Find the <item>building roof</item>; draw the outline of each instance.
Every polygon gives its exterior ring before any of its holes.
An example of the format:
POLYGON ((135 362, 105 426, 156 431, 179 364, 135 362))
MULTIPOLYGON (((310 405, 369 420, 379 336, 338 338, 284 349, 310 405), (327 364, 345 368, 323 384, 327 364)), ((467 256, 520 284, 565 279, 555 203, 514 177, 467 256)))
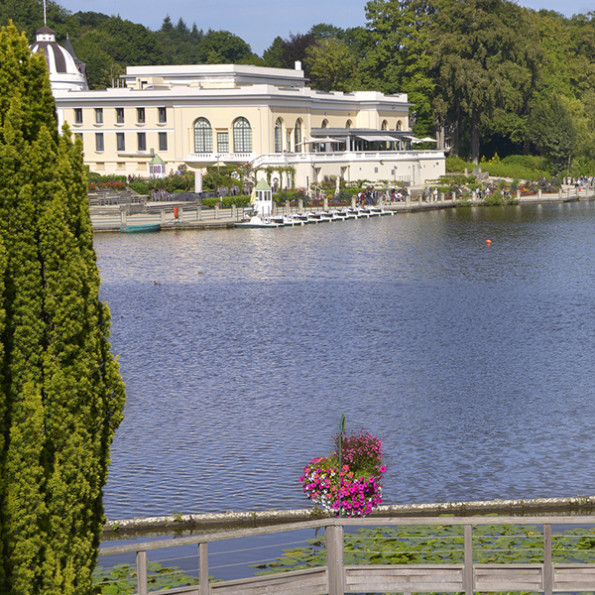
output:
POLYGON ((126 73, 122 78, 127 87, 138 89, 163 88, 182 86, 192 86, 202 88, 234 88, 262 84, 266 84, 284 87, 304 87, 306 80, 300 64, 296 62, 296 69, 274 68, 249 65, 227 64, 156 65, 146 66, 127 66, 126 73))
POLYGON ((256 190, 263 191, 261 190, 269 191, 272 189, 265 178, 261 178, 256 185, 255 190, 256 190))
POLYGON ((73 55, 63 47, 56 42, 55 34, 46 24, 36 32, 36 41, 30 48, 33 53, 43 52, 49 72, 52 89, 69 89, 84 90, 88 88, 85 76, 81 71, 78 66, 73 55))

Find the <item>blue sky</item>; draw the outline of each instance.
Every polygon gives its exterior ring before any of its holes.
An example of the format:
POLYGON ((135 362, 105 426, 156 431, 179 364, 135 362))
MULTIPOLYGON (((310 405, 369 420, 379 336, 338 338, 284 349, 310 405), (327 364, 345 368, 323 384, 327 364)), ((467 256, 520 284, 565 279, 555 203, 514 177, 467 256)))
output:
MULTIPOLYGON (((253 2, 240 0, 57 0, 60 5, 73 12, 82 11, 92 11, 121 17, 155 30, 160 28, 164 18, 169 15, 174 25, 181 17, 189 27, 195 22, 199 29, 227 30, 239 36, 251 45, 253 51, 260 56, 278 34, 285 39, 291 34, 306 33, 314 24, 329 23, 342 28, 365 25, 365 0, 260 0, 253 2)), ((537 10, 542 9, 555 10, 567 16, 594 10, 592 0, 519 0, 517 4, 537 10)))

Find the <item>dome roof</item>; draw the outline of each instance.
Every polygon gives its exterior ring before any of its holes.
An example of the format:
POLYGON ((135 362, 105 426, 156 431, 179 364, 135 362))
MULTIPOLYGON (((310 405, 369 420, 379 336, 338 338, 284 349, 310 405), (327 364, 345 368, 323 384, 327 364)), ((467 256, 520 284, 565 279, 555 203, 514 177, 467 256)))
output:
POLYGON ((49 70, 51 86, 53 90, 60 89, 67 89, 80 90, 88 88, 85 76, 78 66, 75 57, 68 51, 57 43, 55 38, 55 34, 46 24, 36 32, 36 42, 30 47, 33 53, 43 52, 49 70))

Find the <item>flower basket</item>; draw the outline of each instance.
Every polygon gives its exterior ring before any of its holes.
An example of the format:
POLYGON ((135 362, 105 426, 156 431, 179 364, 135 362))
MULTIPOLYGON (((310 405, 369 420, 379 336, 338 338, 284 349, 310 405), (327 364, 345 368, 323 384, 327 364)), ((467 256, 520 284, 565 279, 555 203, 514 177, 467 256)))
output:
POLYGON ((367 515, 382 502, 382 479, 387 467, 382 462, 382 441, 362 430, 358 435, 343 437, 341 445, 342 463, 339 467, 339 455, 336 451, 328 457, 314 458, 304 469, 304 474, 300 479, 305 494, 320 510, 340 516, 358 517, 367 515))

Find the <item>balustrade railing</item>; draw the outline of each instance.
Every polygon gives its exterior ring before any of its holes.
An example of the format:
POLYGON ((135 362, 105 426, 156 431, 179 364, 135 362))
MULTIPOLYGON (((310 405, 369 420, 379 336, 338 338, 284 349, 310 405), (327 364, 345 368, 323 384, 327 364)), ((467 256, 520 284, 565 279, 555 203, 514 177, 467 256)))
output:
MULTIPOLYGON (((294 593, 302 595, 342 595, 346 593, 363 593, 463 592, 470 595, 477 591, 523 591, 542 592, 547 595, 560 591, 564 592, 595 590, 595 546, 585 549, 584 544, 595 543, 595 515, 583 516, 479 517, 369 518, 332 518, 250 529, 242 529, 126 545, 101 547, 100 556, 136 553, 137 595, 148 595, 147 558, 149 552, 182 546, 197 546, 198 584, 150 593, 188 595, 255 595, 265 593, 294 593), (218 541, 240 539, 306 529, 324 530, 325 563, 311 568, 217 582, 209 580, 209 546, 218 541), (462 527, 462 549, 458 563, 408 564, 344 564, 344 533, 358 527, 445 527, 462 527), (541 551, 531 555, 528 563, 485 563, 478 561, 484 541, 479 527, 486 526, 539 526, 542 539, 541 551), (553 529, 581 528, 585 539, 581 556, 560 558, 560 536, 567 535, 553 529)), ((512 552, 521 546, 518 541, 506 546, 512 552)), ((429 531, 427 547, 432 548, 432 540, 438 539, 429 531)))

